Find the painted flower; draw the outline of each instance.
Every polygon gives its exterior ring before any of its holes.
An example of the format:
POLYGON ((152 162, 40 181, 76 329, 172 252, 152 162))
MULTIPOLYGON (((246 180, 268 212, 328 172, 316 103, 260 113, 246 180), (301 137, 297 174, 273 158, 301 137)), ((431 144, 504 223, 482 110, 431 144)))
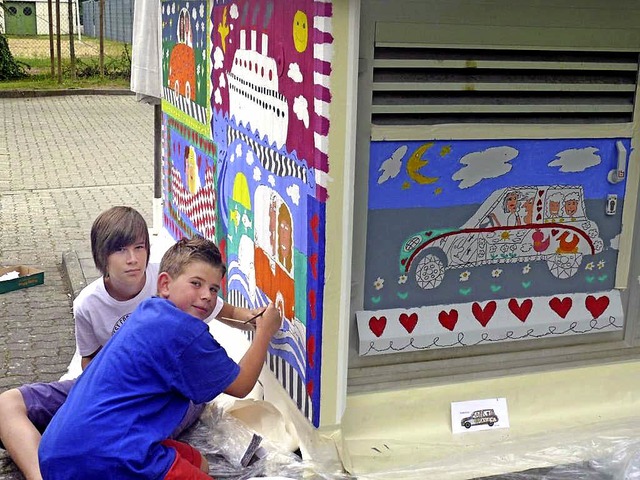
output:
POLYGON ((461 273, 460 274, 460 279, 459 277, 460 282, 465 282, 469 280, 471 274, 469 271, 465 271, 461 273))
POLYGON ((531 268, 529 264, 528 264, 523 267, 522 272, 525 276, 527 274, 530 272, 531 268))
POLYGON ((604 268, 605 266, 605 262, 604 260, 600 260, 597 265, 597 268, 600 269, 604 268))
POLYGON ((500 276, 502 273, 503 272, 502 269, 497 268, 492 271, 492 277, 496 278, 500 277, 500 276))
POLYGON ((585 267, 585 269, 591 271, 589 270, 593 270, 594 266, 594 263, 593 262, 589 262, 585 267))
POLYGON ((380 277, 378 277, 374 283, 374 287, 376 290, 380 290, 383 288, 384 284, 384 279, 383 279, 380 277))
POLYGON ((398 279, 398 284, 405 284, 408 278, 406 275, 401 275, 398 279))
POLYGON ((502 240, 506 240, 510 239, 510 232, 506 231, 504 231, 503 233, 502 231, 501 238, 502 240))

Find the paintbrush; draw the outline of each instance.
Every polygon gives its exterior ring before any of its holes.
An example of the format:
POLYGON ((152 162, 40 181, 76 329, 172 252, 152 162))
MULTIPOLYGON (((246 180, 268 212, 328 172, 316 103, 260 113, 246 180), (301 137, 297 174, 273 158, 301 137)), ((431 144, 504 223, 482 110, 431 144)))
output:
POLYGON ((221 320, 244 324, 245 325, 250 323, 256 320, 256 319, 264 314, 267 308, 265 308, 257 314, 253 316, 249 319, 245 321, 240 320, 231 318, 229 317, 217 317, 221 320))

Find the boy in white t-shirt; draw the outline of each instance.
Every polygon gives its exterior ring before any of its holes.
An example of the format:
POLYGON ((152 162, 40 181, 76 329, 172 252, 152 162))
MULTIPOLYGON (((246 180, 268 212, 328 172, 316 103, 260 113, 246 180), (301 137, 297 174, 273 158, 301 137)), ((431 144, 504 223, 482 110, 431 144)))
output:
MULTIPOLYGON (((81 358, 82 370, 86 367, 114 333, 119 329, 138 304, 156 293, 158 272, 158 265, 149 264, 150 243, 147 225, 143 217, 132 207, 117 206, 109 209, 99 215, 93 223, 91 231, 91 246, 94 262, 102 276, 83 289, 73 303, 77 348, 81 358)), ((25 385, 0 394, 0 446, 4 446, 27 480, 41 479, 37 453, 42 433, 65 400, 76 379, 47 383, 37 383, 25 385)), ((210 318, 220 315, 241 320, 249 320, 256 312, 217 301, 217 306, 210 318)), ((173 433, 174 437, 196 420, 205 405, 192 405, 180 425, 173 433)))

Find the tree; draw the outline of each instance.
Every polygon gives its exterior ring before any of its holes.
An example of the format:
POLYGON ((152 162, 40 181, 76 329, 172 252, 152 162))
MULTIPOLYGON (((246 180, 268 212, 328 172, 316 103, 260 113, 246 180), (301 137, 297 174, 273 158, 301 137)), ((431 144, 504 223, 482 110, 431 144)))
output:
POLYGON ((21 62, 15 60, 9 48, 8 42, 4 34, 0 32, 0 81, 16 79, 26 77, 27 73, 25 69, 25 65, 21 62))

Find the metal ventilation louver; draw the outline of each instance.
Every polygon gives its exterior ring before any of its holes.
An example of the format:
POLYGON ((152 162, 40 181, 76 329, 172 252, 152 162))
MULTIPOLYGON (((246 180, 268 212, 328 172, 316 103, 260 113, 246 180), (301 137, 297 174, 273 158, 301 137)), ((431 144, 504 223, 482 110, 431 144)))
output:
POLYGON ((453 48, 432 48, 407 44, 394 44, 377 42, 374 50, 371 119, 374 125, 427 125, 457 123, 562 123, 570 124, 591 123, 632 123, 638 68, 638 52, 568 51, 453 48))

